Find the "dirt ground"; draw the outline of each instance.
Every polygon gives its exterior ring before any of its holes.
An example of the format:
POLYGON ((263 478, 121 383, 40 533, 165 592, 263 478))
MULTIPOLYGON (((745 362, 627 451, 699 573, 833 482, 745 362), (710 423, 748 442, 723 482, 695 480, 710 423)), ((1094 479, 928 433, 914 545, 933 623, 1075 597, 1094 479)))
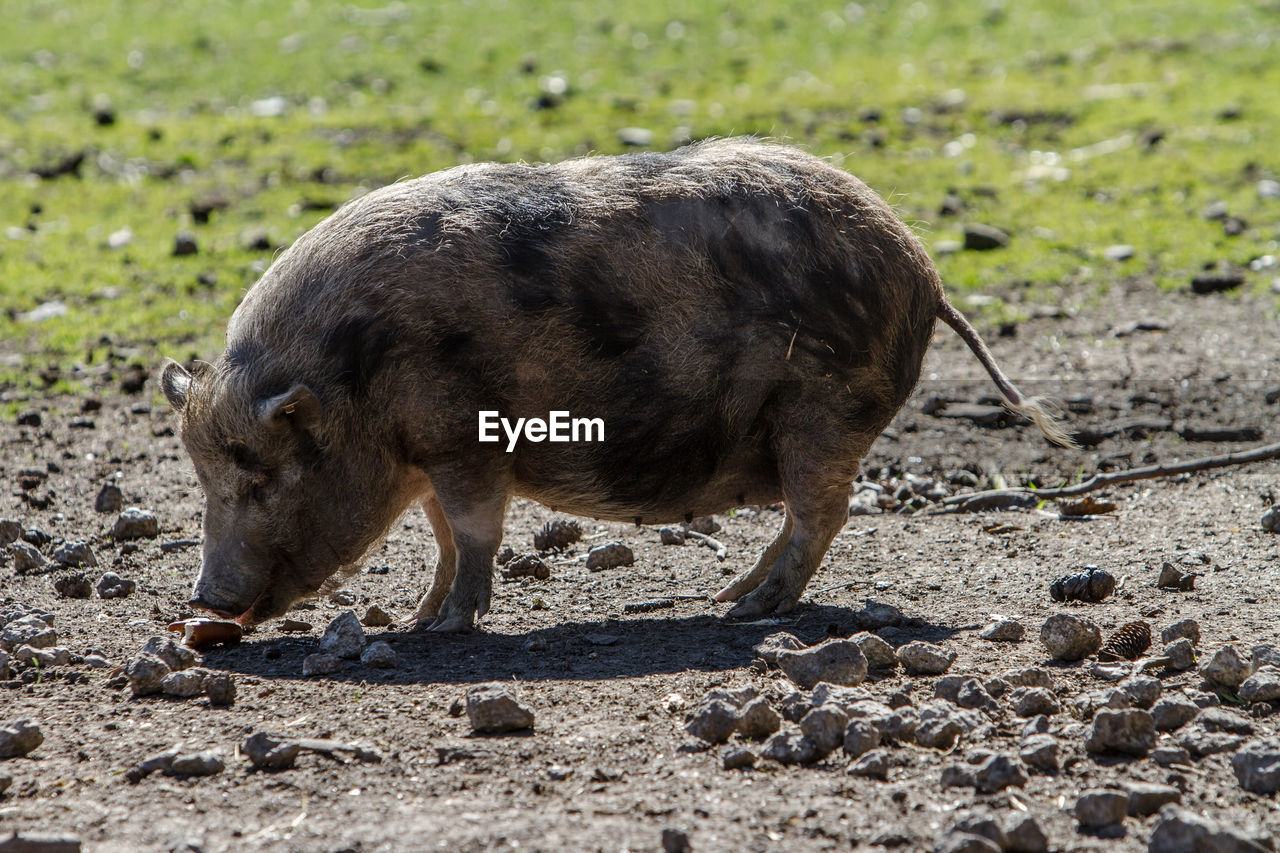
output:
MULTIPOLYGON (((28 757, 0 762, 13 784, 0 798, 0 829, 76 835, 88 851, 660 850, 666 827, 686 832, 693 851, 929 850, 960 808, 983 802, 1002 814, 1025 808, 1039 820, 1054 850, 1145 850, 1156 818, 1127 818, 1123 837, 1098 837, 1080 829, 1071 811, 1079 791, 1137 780, 1173 784, 1189 808, 1221 822, 1280 835, 1277 802, 1242 790, 1224 753, 1170 769, 1146 759, 1095 758, 1064 734, 1062 772, 1031 775, 1025 787, 988 795, 940 784, 941 771, 976 745, 1016 753, 1022 723, 1004 706, 983 744, 962 740, 952 752, 897 746, 887 783, 848 775, 840 751, 817 765, 722 770, 721 753, 684 732, 684 711, 667 711, 662 700, 677 692, 692 706, 712 687, 751 684, 776 697, 791 690, 784 675, 751 670, 754 644, 783 629, 810 643, 855 632, 853 615, 868 597, 900 607, 908 621, 879 632, 895 646, 923 638, 958 653, 949 673, 989 677, 1015 666, 1046 665, 1062 700, 1106 686, 1082 664, 1051 663, 1037 636, 1045 617, 1063 611, 1089 616, 1107 632, 1144 617, 1156 632, 1187 616, 1200 621, 1202 658, 1229 641, 1243 647, 1280 640, 1280 537, 1261 531, 1258 520, 1280 486, 1275 461, 1108 489, 1119 511, 1092 521, 1062 521, 1052 508, 966 514, 882 512, 850 517, 796 613, 762 623, 722 622, 727 606, 702 599, 751 562, 782 521, 777 507, 718 516, 727 561, 696 545, 663 546, 655 529, 583 521, 588 540, 551 561, 551 579, 497 583, 491 611, 476 634, 443 637, 391 627, 366 630, 398 652, 399 667, 382 671, 350 662, 336 675, 303 678, 300 667, 331 618, 375 603, 400 618, 411 612, 435 557, 430 529, 420 510, 409 513, 348 586, 350 603, 321 600, 289 614, 314 626, 310 633, 282 633, 277 622, 260 627, 235 648, 207 652, 204 665, 233 674, 239 694, 232 708, 211 708, 206 699, 138 698, 106 685, 113 670, 77 665, 22 671, 0 686, 0 725, 25 716, 40 724, 45 742, 28 757), (249 734, 264 729, 368 744, 382 753, 381 763, 346 762, 307 754, 292 771, 254 772, 237 750, 249 734), (471 684, 509 682, 537 717, 532 734, 479 738, 448 708, 471 684), (180 779, 157 774, 130 785, 123 771, 177 742, 222 752, 227 768, 215 776, 180 779), (1126 579, 1119 594, 1095 605, 1058 605, 1047 594, 1051 581, 1090 563, 1126 579), (1193 592, 1156 589, 1161 559, 1198 553, 1206 560, 1193 592), (591 574, 579 558, 590 545, 617 540, 635 549, 636 565, 591 574), (1020 618, 1027 638, 1014 644, 983 641, 977 633, 993 613, 1020 618), (674 597, 670 609, 630 614, 626 604, 674 597)), ((979 480, 1055 484, 1105 469, 1181 460, 1275 441, 1278 404, 1264 401, 1280 384, 1274 296, 1161 294, 1136 281, 1106 291, 1065 289, 1053 305, 1019 305, 1029 318, 1005 335, 984 331, 1000 362, 1026 389, 1066 399, 1074 429, 1167 420, 1175 429, 1128 430, 1081 451, 1058 450, 1026 427, 991 428, 922 411, 931 397, 976 403, 994 393, 976 362, 947 328, 940 326, 922 386, 868 458, 864 477, 894 491, 902 474, 938 480, 953 494, 967 469, 979 480), (1261 441, 1186 442, 1180 426, 1261 428, 1261 441), (1168 329, 1125 333, 1134 322, 1155 319, 1168 329)), ((15 574, 12 557, 0 565, 0 599, 53 612, 61 646, 120 665, 184 610, 199 564, 200 535, 201 498, 169 412, 152 404, 151 394, 123 395, 117 377, 92 376, 102 408, 82 413, 83 398, 32 398, 23 405, 42 414, 41 427, 0 425, 0 513, 57 541, 88 538, 102 567, 139 583, 126 599, 61 599, 47 574, 15 574), (106 535, 115 515, 96 515, 93 500, 103 482, 115 478, 132 504, 157 512, 162 533, 132 548, 106 535), (27 468, 49 471, 47 480, 26 491, 16 475, 27 468)), ((525 553, 550 511, 518 502, 508 519, 506 544, 525 553)), ((934 679, 897 672, 862 685, 880 699, 906 687, 917 704, 932 698, 934 679)), ((1257 734, 1275 735, 1280 719, 1271 705, 1249 708, 1257 734)), ((1165 694, 1200 685, 1195 670, 1160 676, 1165 694)), ((1065 709, 1053 726, 1075 722, 1065 709)))

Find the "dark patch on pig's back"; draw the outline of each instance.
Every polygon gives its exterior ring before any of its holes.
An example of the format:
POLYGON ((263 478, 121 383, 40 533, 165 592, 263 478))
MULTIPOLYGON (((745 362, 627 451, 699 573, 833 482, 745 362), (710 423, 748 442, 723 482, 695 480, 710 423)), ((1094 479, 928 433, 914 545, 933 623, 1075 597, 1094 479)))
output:
POLYGON ((323 351, 334 361, 333 376, 353 398, 361 398, 368 392, 375 377, 395 359, 403 338, 401 330, 385 319, 373 314, 357 314, 337 320, 324 336, 323 351))

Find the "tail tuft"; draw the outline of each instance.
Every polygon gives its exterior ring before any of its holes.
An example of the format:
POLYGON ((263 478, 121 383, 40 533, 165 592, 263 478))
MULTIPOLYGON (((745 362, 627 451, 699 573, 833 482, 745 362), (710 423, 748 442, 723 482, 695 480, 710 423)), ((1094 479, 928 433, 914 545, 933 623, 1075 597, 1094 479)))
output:
POLYGON ((1011 411, 1029 418, 1048 440, 1057 445, 1068 448, 1078 448, 1077 444, 1061 423, 1061 406, 1045 397, 1024 398, 995 362, 994 358, 977 332, 958 310, 943 298, 938 308, 938 317, 954 329, 983 365, 1001 393, 1005 406, 1011 411))
POLYGON ((1006 400, 1005 405, 1011 411, 1030 419, 1037 428, 1054 444, 1065 448, 1078 449, 1079 445, 1065 428, 1061 420, 1061 407, 1054 399, 1038 396, 1015 403, 1006 400))

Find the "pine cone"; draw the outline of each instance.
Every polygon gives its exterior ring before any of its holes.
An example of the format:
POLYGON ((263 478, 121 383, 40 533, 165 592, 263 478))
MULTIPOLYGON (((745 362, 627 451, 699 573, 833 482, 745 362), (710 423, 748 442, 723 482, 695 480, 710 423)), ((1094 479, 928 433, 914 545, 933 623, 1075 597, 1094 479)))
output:
POLYGON ((572 520, 555 520, 547 523, 534 537, 533 543, 536 550, 541 552, 554 551, 563 551, 582 538, 583 532, 579 524, 572 520))
POLYGON ((1079 601, 1097 603, 1102 601, 1114 592, 1116 585, 1115 577, 1105 570, 1090 566, 1084 571, 1066 576, 1053 582, 1050 587, 1050 595, 1054 601, 1079 601))
POLYGON ((1151 646, 1151 628, 1146 622, 1137 621, 1128 623, 1122 626, 1108 639, 1099 652, 1098 657, 1100 661, 1135 660, 1151 646))

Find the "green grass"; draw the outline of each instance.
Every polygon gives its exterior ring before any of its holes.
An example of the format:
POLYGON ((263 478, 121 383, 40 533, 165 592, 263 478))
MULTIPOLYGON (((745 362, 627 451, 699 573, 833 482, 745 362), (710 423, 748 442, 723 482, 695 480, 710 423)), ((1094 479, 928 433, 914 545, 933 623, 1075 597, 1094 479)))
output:
MULTIPOLYGON (((1118 5, 1100 0, 747 4, 731 0, 632 3, 442 0, 432 3, 245 2, 0 0, 0 298, 0 386, 43 387, 36 370, 52 362, 64 368, 217 353, 227 317, 274 253, 245 247, 244 232, 263 228, 274 248, 288 244, 338 204, 371 187, 471 160, 545 160, 625 150, 619 129, 645 127, 663 150, 703 136, 754 133, 787 139, 840 163, 890 199, 931 245, 958 239, 963 221, 994 223, 1013 235, 1006 250, 939 255, 939 268, 954 289, 1026 289, 1049 301, 1063 281, 1107 285, 1127 277, 1179 288, 1207 261, 1244 265, 1262 254, 1280 254, 1280 201, 1259 199, 1255 184, 1280 172, 1280 47, 1280 4, 1193 1, 1118 5), (1249 226, 1234 238, 1199 211, 1220 199, 1249 226), (80 151, 87 155, 78 176, 36 179, 31 172, 80 151), (56 298, 70 306, 64 317, 24 324, 17 315, 56 298), (204 224, 193 223, 190 203, 216 197, 227 203, 204 224), (184 229, 197 235, 199 254, 173 258, 174 235, 184 229), (1119 241, 1136 246, 1136 255, 1122 264, 1102 259, 1102 249, 1119 241), (968 204, 960 216, 941 217, 937 206, 950 189, 968 204), (108 235, 127 226, 134 236, 125 248, 107 248, 108 235), (284 98, 283 115, 258 116, 270 98, 284 98), (95 112, 113 112, 114 124, 98 125, 95 112)), ((1249 287, 1265 288, 1275 269, 1250 275, 1249 287)))

